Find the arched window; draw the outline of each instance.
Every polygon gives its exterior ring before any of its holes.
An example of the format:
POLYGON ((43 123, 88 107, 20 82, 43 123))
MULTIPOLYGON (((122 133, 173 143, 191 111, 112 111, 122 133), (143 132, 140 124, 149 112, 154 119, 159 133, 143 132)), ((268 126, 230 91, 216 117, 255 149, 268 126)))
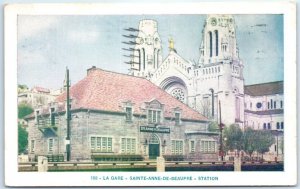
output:
POLYGON ((137 49, 139 60, 139 71, 141 71, 141 54, 140 49, 137 49))
POLYGON ((156 134, 152 134, 150 139, 149 142, 151 144, 159 144, 160 143, 159 140, 158 136, 156 134))
POLYGON ((176 88, 171 91, 171 95, 177 99, 178 100, 184 103, 186 98, 186 96, 184 92, 181 88, 176 88))
POLYGON ((236 109, 235 107, 236 111, 236 119, 239 120, 240 120, 240 101, 239 97, 236 97, 235 103, 236 109))
POLYGON ((272 129, 271 128, 271 124, 269 122, 268 124, 268 130, 272 129))
POLYGON ((216 56, 218 56, 218 32, 219 31, 215 30, 215 34, 216 44, 216 50, 215 48, 216 52, 216 56))
POLYGON ((212 57, 212 32, 209 32, 209 43, 210 53, 210 57, 212 57))
POLYGON ((155 48, 154 47, 153 60, 153 67, 155 70, 156 66, 156 53, 157 49, 155 48))
POLYGON ((271 109, 273 109, 273 100, 271 98, 270 106, 271 104, 271 109))
POLYGON ((281 129, 284 129, 284 122, 281 122, 281 129))
POLYGON ((156 65, 157 63, 156 67, 158 68, 159 64, 158 66, 159 62, 159 56, 160 50, 158 48, 156 58, 156 65))
POLYGON ((277 122, 276 127, 277 130, 280 129, 280 124, 281 123, 277 122))
POLYGON ((266 130, 266 123, 263 124, 263 129, 266 130))

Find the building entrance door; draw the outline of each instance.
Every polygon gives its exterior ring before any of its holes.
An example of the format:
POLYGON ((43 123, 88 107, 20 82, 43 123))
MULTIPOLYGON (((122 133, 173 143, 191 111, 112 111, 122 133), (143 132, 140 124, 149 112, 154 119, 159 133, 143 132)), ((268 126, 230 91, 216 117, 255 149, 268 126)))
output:
POLYGON ((160 156, 160 144, 158 136, 156 134, 152 134, 150 139, 149 142, 149 159, 156 159, 156 157, 160 156))

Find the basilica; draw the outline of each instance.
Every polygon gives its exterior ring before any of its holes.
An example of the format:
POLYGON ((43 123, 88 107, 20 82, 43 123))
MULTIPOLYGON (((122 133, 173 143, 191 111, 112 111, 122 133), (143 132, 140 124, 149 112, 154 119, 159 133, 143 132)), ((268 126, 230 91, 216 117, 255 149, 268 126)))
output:
POLYGON ((239 57, 235 29, 235 22, 233 17, 228 15, 209 15, 206 20, 203 31, 202 42, 200 46, 200 58, 197 65, 193 65, 178 54, 176 50, 172 39, 169 40, 169 55, 165 58, 162 57, 162 51, 161 40, 158 33, 157 22, 153 20, 142 20, 139 24, 139 32, 136 40, 136 44, 131 66, 131 74, 135 76, 144 77, 148 79, 155 84, 187 105, 213 120, 218 119, 218 106, 221 105, 223 117, 222 122, 225 124, 231 124, 235 123, 244 126, 244 90, 243 63, 239 57))
POLYGON ((244 63, 239 56, 239 50, 236 37, 236 25, 233 15, 208 15, 205 21, 202 33, 202 41, 199 45, 199 50, 200 58, 196 65, 188 61, 177 53, 173 39, 169 39, 169 52, 167 57, 163 58, 161 40, 159 36, 157 22, 153 20, 142 20, 139 24, 134 54, 132 61, 130 74, 136 76, 146 78, 179 100, 208 118, 212 121, 221 122, 226 125, 235 124, 239 125, 242 129, 249 127, 256 129, 272 130, 277 137, 277 144, 272 145, 270 149, 270 153, 282 154, 284 151, 279 149, 278 140, 283 141, 284 118, 283 113, 284 108, 283 85, 283 81, 279 81, 257 84, 248 86, 244 84, 245 80, 243 75, 244 63), (222 116, 220 121, 220 112, 222 116))
POLYGON ((281 128, 277 124, 283 122, 283 81, 262 84, 258 89, 256 85, 250 86, 245 86, 243 74, 244 64, 239 55, 239 51, 236 38, 236 25, 233 15, 208 15, 206 19, 202 33, 202 41, 200 45, 200 58, 197 64, 195 65, 185 59, 178 54, 175 48, 173 39, 169 39, 169 52, 166 58, 162 58, 162 51, 161 40, 159 36, 157 22, 153 20, 140 20, 134 54, 132 61, 130 74, 136 76, 146 78, 170 94, 208 118, 217 121, 219 112, 219 106, 221 106, 222 122, 227 125, 232 124, 238 124, 243 128, 251 122, 251 126, 262 129, 264 125, 269 125, 269 129, 281 128), (265 111, 264 115, 269 114, 271 115, 275 113, 275 117, 281 117, 275 120, 270 120, 261 122, 258 115, 254 116, 255 121, 248 118, 253 117, 253 111, 258 112, 265 111), (273 112, 267 110, 277 109, 280 111, 273 112), (262 97, 258 99, 256 92, 262 97), (255 93, 250 93, 253 89, 255 93))

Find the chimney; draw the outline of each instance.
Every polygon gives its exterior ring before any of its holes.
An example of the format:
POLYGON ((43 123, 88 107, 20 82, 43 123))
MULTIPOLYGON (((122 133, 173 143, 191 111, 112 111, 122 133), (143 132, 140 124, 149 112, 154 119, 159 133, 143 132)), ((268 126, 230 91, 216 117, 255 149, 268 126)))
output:
POLYGON ((96 66, 92 66, 91 68, 87 69, 87 75, 90 75, 88 74, 97 69, 96 66))

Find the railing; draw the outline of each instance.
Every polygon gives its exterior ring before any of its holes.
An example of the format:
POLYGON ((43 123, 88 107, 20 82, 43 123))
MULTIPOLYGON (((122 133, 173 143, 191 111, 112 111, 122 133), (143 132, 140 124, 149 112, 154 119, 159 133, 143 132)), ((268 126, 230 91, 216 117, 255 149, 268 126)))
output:
MULTIPOLYGON (((48 167, 49 171, 63 171, 70 170, 68 171, 85 170, 100 170, 105 169, 103 170, 112 169, 123 169, 121 168, 127 169, 152 168, 156 168, 158 162, 154 161, 94 161, 92 162, 49 162, 48 167)), ((195 168, 208 167, 234 167, 234 161, 166 161, 165 164, 166 168, 175 168, 186 167, 184 168, 191 167, 195 168)), ((260 166, 283 165, 283 161, 265 161, 255 162, 252 161, 248 162, 242 162, 242 166, 260 166)), ((19 171, 37 171, 38 163, 36 162, 29 162, 25 163, 19 163, 19 171)))
POLYGON ((51 130, 54 134, 57 134, 57 128, 59 124, 59 117, 57 116, 56 115, 53 119, 53 120, 50 118, 41 118, 39 117, 37 121, 37 126, 39 130, 43 133, 47 130, 51 130))
POLYGON ((167 71, 171 64, 175 66, 177 68, 183 73, 188 76, 190 72, 191 69, 188 64, 187 66, 186 63, 182 62, 177 59, 174 59, 172 62, 169 57, 167 60, 162 63, 154 73, 154 77, 152 77, 156 80, 157 79, 167 71))
POLYGON ((59 123, 59 117, 54 117, 54 119, 52 120, 49 118, 38 118, 37 123, 38 127, 41 128, 56 127, 57 127, 57 126, 59 123))
POLYGON ((91 158, 92 158, 93 161, 143 161, 143 156, 139 155, 110 155, 96 154, 92 154, 91 158))
MULTIPOLYGON (((64 162, 64 155, 62 154, 47 154, 49 155, 44 155, 46 158, 47 156, 48 162, 64 162)), ((35 161, 39 160, 38 159, 38 156, 40 155, 35 155, 34 160, 35 161)))

